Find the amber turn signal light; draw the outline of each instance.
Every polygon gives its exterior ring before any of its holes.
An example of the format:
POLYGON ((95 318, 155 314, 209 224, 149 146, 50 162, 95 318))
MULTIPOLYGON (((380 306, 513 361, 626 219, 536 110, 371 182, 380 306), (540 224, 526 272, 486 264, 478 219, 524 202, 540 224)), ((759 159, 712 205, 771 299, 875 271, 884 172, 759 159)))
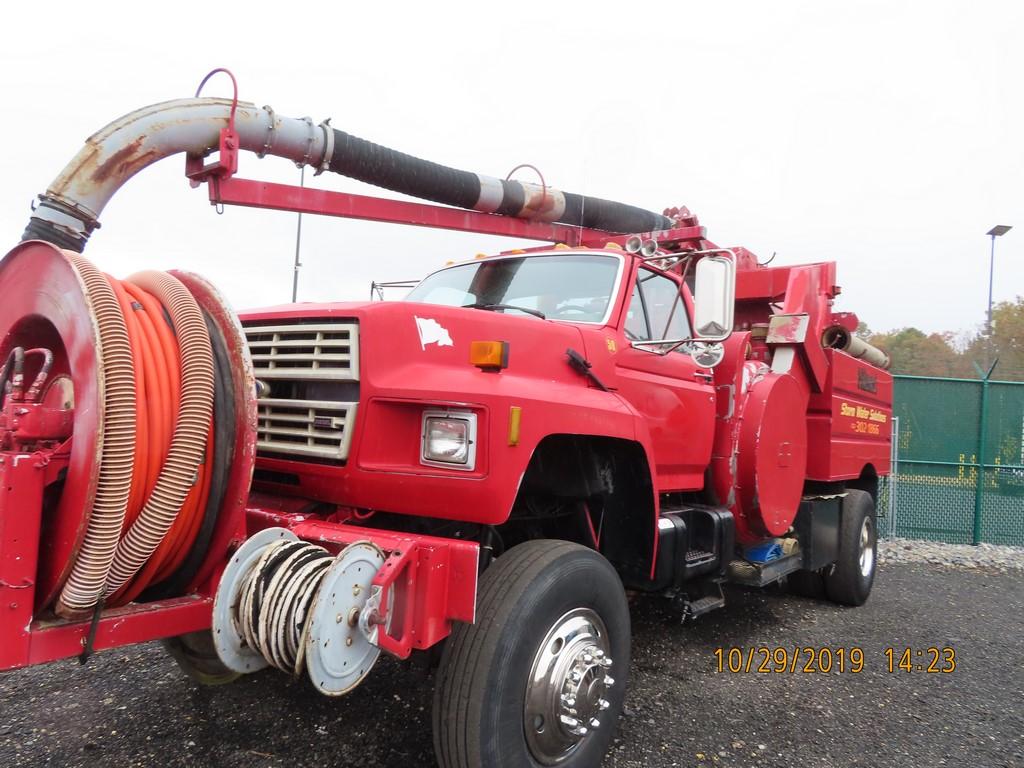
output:
POLYGON ((507 367, 509 358, 509 343, 504 341, 473 341, 470 345, 470 363, 485 370, 499 370, 507 367))

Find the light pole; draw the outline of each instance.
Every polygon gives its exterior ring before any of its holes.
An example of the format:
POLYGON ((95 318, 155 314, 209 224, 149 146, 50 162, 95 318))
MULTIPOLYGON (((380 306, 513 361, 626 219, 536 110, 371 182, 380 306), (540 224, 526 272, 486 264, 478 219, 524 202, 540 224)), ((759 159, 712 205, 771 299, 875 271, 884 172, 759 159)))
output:
POLYGON ((1006 225, 996 225, 986 233, 991 238, 990 261, 990 273, 987 316, 987 326, 986 333, 990 340, 992 335, 992 301, 993 285, 994 263, 994 250, 996 237, 1006 234, 1013 227, 1006 225))

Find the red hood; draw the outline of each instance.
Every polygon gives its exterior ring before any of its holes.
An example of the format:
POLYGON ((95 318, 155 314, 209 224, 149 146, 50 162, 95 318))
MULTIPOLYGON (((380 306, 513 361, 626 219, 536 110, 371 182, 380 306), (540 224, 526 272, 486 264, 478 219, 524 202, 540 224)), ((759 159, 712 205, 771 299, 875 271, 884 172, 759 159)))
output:
POLYGON ((521 376, 558 381, 579 381, 579 375, 566 363, 566 349, 573 348, 585 355, 582 333, 575 325, 540 318, 474 309, 408 302, 346 302, 289 304, 240 312, 242 323, 270 320, 353 318, 360 324, 360 378, 373 381, 374 387, 409 392, 428 390, 460 390, 459 373, 476 376, 482 372, 469 363, 470 341, 509 341, 509 367, 499 376, 503 380, 521 376), (448 369, 441 382, 434 377, 438 367, 448 369))

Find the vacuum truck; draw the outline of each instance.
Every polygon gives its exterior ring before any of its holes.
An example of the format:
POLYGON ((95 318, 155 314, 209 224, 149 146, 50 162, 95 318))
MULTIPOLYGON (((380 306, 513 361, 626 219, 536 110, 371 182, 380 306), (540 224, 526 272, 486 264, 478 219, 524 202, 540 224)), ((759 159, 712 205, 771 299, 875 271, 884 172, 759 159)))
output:
POLYGON ((853 607, 867 601, 875 575, 877 480, 889 472, 892 383, 885 354, 856 338, 857 316, 832 309, 840 291, 833 262, 767 267, 745 248, 717 246, 686 207, 655 212, 536 184, 461 171, 380 147, 332 127, 240 101, 201 97, 159 103, 128 114, 95 133, 39 198, 23 237, 0 263, 0 669, 13 669, 160 639, 187 673, 207 684, 274 667, 333 697, 350 692, 368 676, 381 652, 402 659, 427 652, 437 658, 433 723, 437 760, 442 767, 598 766, 613 737, 630 674, 629 594, 658 593, 672 598, 685 619, 725 605, 724 585, 783 585, 853 607), (146 269, 118 279, 82 254, 107 202, 135 173, 171 155, 185 155, 185 176, 217 205, 238 205, 512 237, 544 244, 452 264, 427 276, 401 301, 305 303, 234 312, 214 285, 194 273, 146 269), (387 199, 239 178, 238 159, 242 152, 276 156, 426 201, 387 199))

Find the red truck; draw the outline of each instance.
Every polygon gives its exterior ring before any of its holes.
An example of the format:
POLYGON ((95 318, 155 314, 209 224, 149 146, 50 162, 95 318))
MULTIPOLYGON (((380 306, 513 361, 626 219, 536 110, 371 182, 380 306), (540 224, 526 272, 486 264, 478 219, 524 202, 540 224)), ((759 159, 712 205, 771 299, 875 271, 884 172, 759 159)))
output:
POLYGON ((0 670, 161 638, 189 674, 209 683, 273 665, 334 696, 349 692, 365 678, 382 650, 397 657, 440 651, 433 720, 436 751, 441 766, 597 766, 609 744, 623 703, 630 666, 629 591, 674 597, 685 619, 724 605, 724 583, 761 587, 778 582, 852 606, 867 600, 875 574, 877 479, 889 472, 892 383, 885 355, 856 338, 857 316, 832 310, 838 291, 834 262, 766 268, 745 248, 718 248, 687 209, 656 213, 534 185, 461 172, 378 147, 331 128, 231 100, 195 98, 140 109, 100 131, 41 197, 23 241, 1 263, 0 378, 0 670), (143 273, 118 282, 78 256, 112 192, 143 167, 182 151, 192 184, 206 184, 213 204, 236 204, 513 236, 556 244, 456 263, 426 277, 402 301, 287 305, 233 314, 212 286, 190 273, 143 273), (274 154, 445 205, 390 200, 244 180, 235 175, 239 150, 274 154))

